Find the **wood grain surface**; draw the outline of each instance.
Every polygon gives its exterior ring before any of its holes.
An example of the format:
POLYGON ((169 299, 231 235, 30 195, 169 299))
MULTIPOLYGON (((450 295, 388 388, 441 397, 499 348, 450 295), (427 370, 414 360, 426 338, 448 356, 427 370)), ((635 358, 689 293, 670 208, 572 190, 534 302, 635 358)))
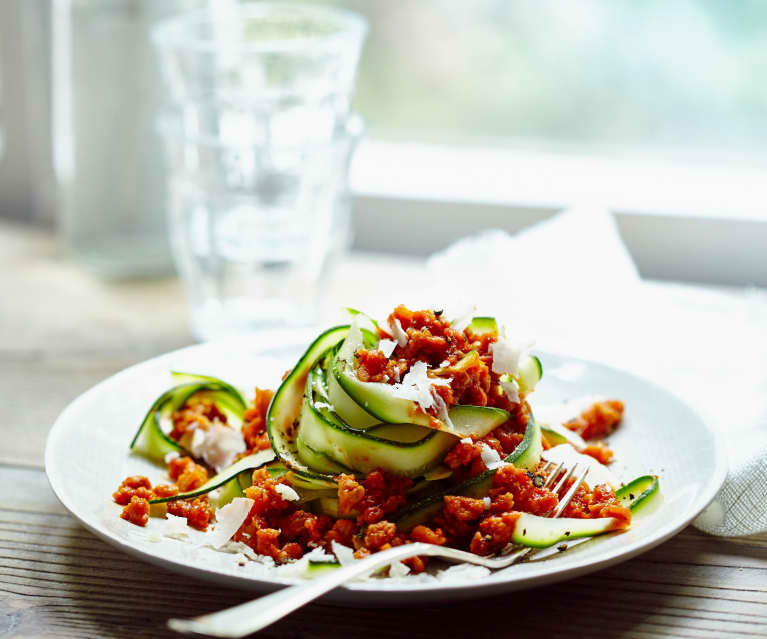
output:
MULTIPOLYGON (((191 616, 245 601, 251 595, 190 580, 134 559, 102 543, 72 519, 52 494, 43 471, 43 445, 49 428, 58 412, 81 391, 129 364, 191 342, 185 323, 183 297, 176 281, 109 283, 94 279, 61 257, 52 239, 44 233, 0 225, 0 405, 4 408, 0 452, 0 601, 0 637, 171 637, 164 624, 168 616, 191 616), (162 317, 148 315, 159 304, 163 309, 162 317)), ((586 636, 719 638, 724 637, 767 637, 767 535, 733 539, 714 538, 689 528, 675 538, 633 560, 586 577, 556 585, 472 602, 449 602, 436 606, 389 609, 344 608, 313 604, 262 632, 263 637, 325 638, 330 637, 561 637, 569 639, 586 636)), ((358 264, 406 269, 401 262, 359 257, 358 264)), ((338 295, 353 295, 353 283, 338 288, 338 295)))

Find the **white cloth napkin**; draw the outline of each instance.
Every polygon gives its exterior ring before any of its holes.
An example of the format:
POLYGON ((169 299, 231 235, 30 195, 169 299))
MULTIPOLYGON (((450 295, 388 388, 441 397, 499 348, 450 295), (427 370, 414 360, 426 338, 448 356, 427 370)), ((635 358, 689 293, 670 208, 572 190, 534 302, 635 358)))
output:
POLYGON ((710 424, 726 434, 731 469, 723 489, 694 525, 714 535, 742 535, 767 531, 767 340, 763 334, 767 323, 767 292, 758 290, 721 290, 681 285, 662 285, 643 281, 622 242, 611 215, 604 210, 572 209, 513 236, 499 230, 488 230, 459 241, 429 258, 433 299, 453 299, 458 296, 482 310, 515 319, 514 333, 535 338, 538 346, 598 360, 635 371, 662 384, 683 397, 710 424))

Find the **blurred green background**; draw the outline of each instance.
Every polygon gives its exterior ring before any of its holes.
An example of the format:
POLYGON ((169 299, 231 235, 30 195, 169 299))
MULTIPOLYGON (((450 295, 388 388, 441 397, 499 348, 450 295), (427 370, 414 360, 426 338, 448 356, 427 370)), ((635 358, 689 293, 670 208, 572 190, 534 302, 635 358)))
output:
POLYGON ((767 141, 767 2, 715 0, 580 0, 576 3, 553 0, 387 0, 383 1, 337 0, 329 3, 363 12, 370 19, 371 31, 360 68, 357 105, 368 121, 371 134, 379 138, 446 142, 562 148, 577 145, 578 150, 665 150, 670 153, 761 154, 767 141))

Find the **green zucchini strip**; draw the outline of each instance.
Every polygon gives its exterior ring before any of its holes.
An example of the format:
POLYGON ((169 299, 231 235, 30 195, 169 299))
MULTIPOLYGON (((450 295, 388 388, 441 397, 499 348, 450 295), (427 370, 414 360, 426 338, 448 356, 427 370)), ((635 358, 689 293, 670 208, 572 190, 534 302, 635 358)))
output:
MULTIPOLYGON (((372 427, 381 423, 381 420, 372 415, 356 402, 343 388, 334 374, 330 373, 326 377, 327 385, 327 393, 328 401, 341 419, 351 427, 360 430, 372 427)), ((334 367, 334 361, 338 358, 338 354, 341 345, 331 352, 329 368, 334 367)))
POLYGON ((210 376, 176 371, 171 371, 171 375, 176 379, 190 383, 212 383, 224 390, 241 406, 243 410, 247 409, 248 403, 245 397, 237 388, 218 378, 210 376))
MULTIPOLYGON (((379 467, 390 472, 411 477, 419 476, 439 464, 443 457, 457 442, 457 437, 446 433, 409 424, 383 424, 364 430, 352 429, 332 411, 332 407, 321 402, 315 403, 316 390, 326 388, 326 373, 319 364, 309 374, 306 385, 306 394, 302 408, 300 426, 297 437, 300 451, 303 444, 313 453, 319 453, 345 468, 351 468, 364 475, 379 467)), ((304 462, 311 466, 311 459, 303 458, 304 462)))
POLYGON ((258 452, 241 459, 213 477, 197 489, 168 497, 158 498, 150 500, 151 504, 161 503, 183 499, 193 498, 207 493, 217 488, 238 477, 239 474, 246 471, 252 471, 265 465, 275 459, 274 452, 270 449, 266 449, 258 452))
POLYGON ((341 567, 341 564, 337 561, 317 561, 309 560, 306 569, 306 574, 314 576, 327 571, 337 569, 341 567))
MULTIPOLYGON (((492 479, 498 469, 488 470, 477 476, 455 485, 444 488, 412 504, 405 506, 397 515, 395 519, 399 530, 407 531, 431 518, 443 507, 445 495, 461 495, 479 498, 485 496, 492 486, 492 479)), ((542 449, 540 428, 532 415, 530 415, 523 440, 516 447, 503 461, 512 463, 518 468, 531 469, 536 467, 540 461, 542 449)))
MULTIPOLYGON (((616 520, 612 517, 591 519, 553 518, 539 517, 526 513, 522 513, 516 524, 512 539, 515 543, 532 547, 545 548, 564 541, 569 541, 580 538, 589 538, 616 530, 616 520)), ((636 512, 642 504, 647 503, 658 491, 658 476, 647 475, 636 478, 616 491, 616 496, 622 505, 629 508, 632 512, 636 512)))
POLYGON ((324 452, 316 449, 306 439, 303 426, 307 426, 304 422, 306 418, 302 416, 302 428, 297 439, 297 453, 299 457, 307 466, 315 471, 334 476, 340 474, 354 474, 354 471, 350 468, 341 464, 324 452))
POLYGON ((615 492, 616 496, 622 505, 633 511, 637 511, 642 505, 647 503, 659 491, 659 481, 658 476, 652 475, 644 475, 636 478, 620 488, 615 492))
MULTIPOLYGON (((396 390, 392 385, 381 382, 362 382, 356 375, 349 364, 338 357, 334 357, 330 366, 329 374, 333 375, 340 388, 366 413, 381 422, 396 424, 413 424, 445 432, 460 438, 470 436, 481 438, 509 419, 509 413, 501 409, 491 407, 455 405, 447 409, 451 424, 437 420, 423 411, 415 401, 396 396, 396 390)), ((348 412, 344 411, 338 413, 344 419, 351 416, 348 412)), ((335 408, 341 408, 343 404, 339 404, 335 408)))
POLYGON ((352 317, 357 317, 360 321, 359 323, 361 327, 374 333, 379 327, 378 322, 367 314, 351 307, 345 307, 345 311, 352 317))
POLYGON ((477 336, 483 336, 487 334, 494 335, 498 335, 498 327, 497 320, 493 317, 479 316, 481 317, 474 317, 469 324, 467 328, 473 334, 477 336))
POLYGON ((598 535, 617 530, 618 520, 612 517, 587 519, 575 518, 552 518, 521 512, 516 522, 512 536, 512 541, 516 544, 536 548, 547 548, 559 542, 598 535))
POLYGON ((289 469, 295 471, 299 479, 307 480, 316 485, 330 488, 335 486, 335 482, 330 474, 315 472, 299 459, 296 443, 296 438, 304 395, 306 380, 311 370, 326 353, 344 339, 350 326, 346 325, 332 328, 322 333, 307 349, 288 376, 282 382, 271 402, 266 417, 268 438, 276 455, 289 469))
POLYGON ((193 396, 197 395, 209 398, 229 417, 241 421, 248 404, 240 392, 229 384, 216 378, 185 373, 171 373, 175 378, 189 380, 185 383, 175 386, 161 394, 150 407, 130 443, 129 448, 138 452, 142 452, 152 459, 162 462, 167 454, 173 452, 181 453, 185 452, 182 446, 170 438, 161 428, 160 418, 180 408, 193 396))

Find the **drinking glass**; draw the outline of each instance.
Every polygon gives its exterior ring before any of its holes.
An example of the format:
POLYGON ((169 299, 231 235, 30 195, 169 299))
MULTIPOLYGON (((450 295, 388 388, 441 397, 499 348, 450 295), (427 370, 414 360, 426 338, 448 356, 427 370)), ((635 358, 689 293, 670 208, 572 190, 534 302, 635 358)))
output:
POLYGON ((215 2, 208 11, 190 13, 160 25, 153 34, 171 98, 159 125, 165 143, 169 180, 170 237, 174 255, 189 297, 192 332, 201 340, 238 332, 311 323, 314 319, 329 260, 347 244, 349 212, 347 186, 348 164, 363 127, 359 118, 350 112, 354 75, 366 29, 365 21, 353 13, 322 7, 286 4, 215 2))
POLYGON ((191 137, 168 125, 164 131, 170 169, 169 202, 171 245, 188 294, 192 333, 201 340, 251 330, 310 324, 315 318, 330 257, 347 246, 349 206, 346 179, 349 161, 362 129, 361 120, 351 116, 328 142, 311 146, 281 147, 278 153, 270 146, 203 137, 191 137))

